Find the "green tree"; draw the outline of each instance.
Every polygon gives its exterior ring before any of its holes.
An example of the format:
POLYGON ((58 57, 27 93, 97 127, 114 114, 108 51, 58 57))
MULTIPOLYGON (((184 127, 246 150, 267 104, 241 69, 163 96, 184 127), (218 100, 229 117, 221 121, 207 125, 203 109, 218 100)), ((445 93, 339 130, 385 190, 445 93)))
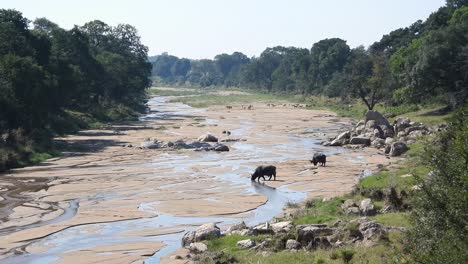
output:
POLYGON ((466 263, 468 256, 468 130, 468 107, 459 110, 450 121, 446 132, 442 133, 432 144, 427 144, 423 160, 432 170, 427 179, 418 179, 421 190, 416 197, 411 217, 413 226, 408 235, 409 246, 408 250, 416 263, 466 263))

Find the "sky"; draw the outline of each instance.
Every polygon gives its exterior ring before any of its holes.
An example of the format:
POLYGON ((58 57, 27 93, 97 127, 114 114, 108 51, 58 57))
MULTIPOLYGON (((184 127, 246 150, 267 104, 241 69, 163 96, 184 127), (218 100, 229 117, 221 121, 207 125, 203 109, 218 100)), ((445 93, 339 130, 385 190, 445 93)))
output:
POLYGON ((433 12, 445 4, 445 0, 78 0, 71 1, 61 0, 0 0, 0 8, 15 9, 22 12, 24 16, 31 20, 40 17, 45 17, 66 29, 97 19, 115 27, 119 23, 131 24, 138 29, 143 44, 149 47, 149 55, 156 55, 165 52, 176 56, 194 59, 211 58, 218 54, 239 51, 249 56, 258 56, 266 48, 280 45, 308 48, 321 39, 337 37, 344 39, 352 47, 363 45, 367 47, 392 30, 408 26, 419 19, 424 20, 433 12))

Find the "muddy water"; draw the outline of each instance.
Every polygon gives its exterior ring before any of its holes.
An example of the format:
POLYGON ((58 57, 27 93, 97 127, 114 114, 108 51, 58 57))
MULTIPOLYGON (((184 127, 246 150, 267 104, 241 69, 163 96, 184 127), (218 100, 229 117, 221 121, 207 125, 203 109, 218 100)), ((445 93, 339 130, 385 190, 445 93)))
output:
MULTIPOLYGON (((247 193, 254 193, 263 195, 268 198, 267 202, 251 211, 236 216, 228 215, 224 216, 192 217, 175 216, 152 209, 161 201, 140 204, 139 210, 156 214, 156 217, 97 224, 88 224, 69 228, 32 242, 36 246, 47 249, 42 253, 24 254, 5 259, 2 263, 49 263, 58 259, 61 254, 72 251, 104 245, 138 241, 162 241, 166 246, 148 259, 145 263, 158 263, 161 257, 180 247, 181 238, 184 232, 195 229, 199 224, 210 222, 216 222, 224 226, 243 220, 250 225, 267 221, 280 213, 288 201, 294 202, 306 199, 306 192, 293 191, 284 186, 275 189, 259 183, 252 183, 248 176, 254 169, 254 164, 263 164, 280 162, 290 160, 305 159, 317 151, 322 151, 329 155, 345 151, 344 149, 324 148, 319 143, 323 138, 315 138, 296 135, 281 135, 264 133, 255 135, 259 137, 284 139, 278 144, 254 144, 249 142, 248 137, 249 131, 255 125, 246 121, 242 121, 239 128, 232 131, 232 135, 237 138, 246 138, 247 141, 234 142, 231 146, 231 151, 227 153, 201 152, 194 153, 158 152, 150 163, 126 165, 130 166, 147 166, 166 169, 170 170, 172 174, 189 173, 194 180, 180 183, 169 184, 157 187, 156 191, 184 184, 197 183, 198 175, 209 175, 216 181, 227 182, 229 188, 242 188, 247 193), (125 232, 150 228, 169 230, 168 234, 152 236, 121 236, 125 232), (210 168, 223 169, 224 173, 204 169, 198 172, 190 172, 192 166, 200 166, 204 168, 210 168)), ((148 115, 141 117, 141 122, 151 122, 155 120, 176 120, 180 118, 195 117, 203 113, 204 109, 195 109, 180 103, 169 103, 167 98, 156 97, 149 101, 149 105, 152 111, 148 115)), ((79 206, 79 201, 71 201, 68 209, 58 220, 62 221, 73 216, 79 206)), ((204 124, 211 124, 214 120, 206 120, 204 124)), ((166 177, 169 175, 156 175, 153 177, 166 177)), ((106 198, 103 192, 101 198, 106 198)), ((211 201, 211 197, 205 197, 211 201)))

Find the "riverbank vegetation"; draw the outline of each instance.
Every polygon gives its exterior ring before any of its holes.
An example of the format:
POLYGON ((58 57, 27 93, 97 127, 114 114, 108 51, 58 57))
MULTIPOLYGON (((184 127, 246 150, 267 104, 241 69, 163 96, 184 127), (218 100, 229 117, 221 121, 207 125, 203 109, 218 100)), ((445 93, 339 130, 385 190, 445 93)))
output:
POLYGON ((131 119, 144 110, 146 97, 145 90, 150 84, 151 65, 147 60, 147 48, 141 44, 137 30, 132 25, 122 24, 113 27, 97 20, 67 30, 44 18, 39 18, 32 22, 15 10, 0 9, 0 171, 13 167, 21 166, 40 161, 53 155, 51 140, 54 135, 74 132, 81 128, 95 126, 106 121, 131 119))
POLYGON ((419 20, 407 27, 394 30, 367 48, 362 47, 350 48, 344 40, 337 38, 325 39, 313 44, 311 49, 278 46, 266 49, 260 56, 250 58, 239 52, 218 55, 212 60, 191 60, 170 55, 165 53, 149 58, 153 65, 152 75, 155 86, 226 87, 241 87, 256 91, 283 96, 297 95, 336 98, 343 106, 357 98, 369 109, 379 108, 379 104, 394 108, 396 112, 406 111, 409 107, 413 113, 417 104, 440 105, 447 106, 448 111, 465 104, 467 100, 468 82, 466 75, 468 67, 466 53, 468 38, 468 8, 464 0, 449 0, 446 5, 433 13, 424 21, 419 20))

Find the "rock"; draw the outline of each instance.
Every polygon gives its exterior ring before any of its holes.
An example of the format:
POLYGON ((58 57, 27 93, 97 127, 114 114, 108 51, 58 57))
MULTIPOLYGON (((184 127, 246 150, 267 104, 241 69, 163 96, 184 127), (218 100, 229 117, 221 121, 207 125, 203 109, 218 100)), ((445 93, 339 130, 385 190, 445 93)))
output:
POLYGON ((391 137, 389 137, 385 139, 385 145, 391 145, 394 141, 395 140, 391 137))
POLYGON ((292 250, 294 249, 296 250, 301 248, 301 244, 297 241, 293 239, 288 239, 286 242, 286 246, 284 247, 288 250, 292 250))
POLYGON ((369 146, 371 142, 369 138, 368 137, 360 136, 356 136, 351 138, 349 143, 351 144, 364 145, 369 146))
POLYGON ((291 221, 283 221, 285 222, 280 222, 271 224, 271 229, 272 229, 274 233, 288 233, 291 229, 293 226, 291 221))
POLYGON ((351 135, 351 132, 350 131, 346 131, 340 134, 335 138, 338 140, 342 140, 349 139, 351 135))
POLYGON ((214 223, 209 223, 201 226, 195 231, 195 241, 201 241, 206 239, 209 237, 217 237, 221 236, 221 233, 219 227, 214 223))
POLYGON ((360 213, 360 212, 359 208, 355 206, 356 207, 351 207, 347 208, 344 210, 345 214, 350 215, 359 215, 360 213))
POLYGON ((409 118, 401 117, 394 121, 394 127, 395 133, 398 133, 405 130, 407 128, 411 126, 409 118))
POLYGON ((157 149, 161 148, 161 146, 160 142, 156 141, 146 141, 141 143, 140 147, 144 149, 157 149))
POLYGON ((240 231, 245 229, 249 229, 248 228, 244 221, 241 222, 236 224, 235 224, 227 228, 226 233, 232 233, 234 231, 240 231))
POLYGON ((168 142, 167 143, 162 146, 164 147, 174 147, 174 143, 170 141, 168 142))
POLYGON ((236 245, 240 248, 244 249, 248 249, 254 247, 256 244, 254 240, 250 239, 245 239, 247 240, 242 240, 237 242, 236 245))
POLYGON ((422 130, 414 130, 416 131, 412 131, 408 133, 407 138, 412 139, 416 139, 425 135, 426 132, 422 130))
POLYGON ((196 141, 194 141, 188 144, 189 149, 190 148, 210 148, 212 147, 209 143, 196 141))
POLYGON ((202 253, 206 251, 207 250, 207 246, 204 243, 198 242, 194 243, 191 243, 189 247, 190 252, 195 253, 202 253))
POLYGON ((347 199, 341 206, 342 209, 344 210, 350 207, 355 207, 356 205, 352 199, 347 199))
POLYGON ((380 139, 384 138, 384 134, 382 130, 379 128, 374 128, 373 135, 371 135, 375 138, 379 138, 380 139))
POLYGON ((408 127, 404 130, 406 134, 408 134, 414 131, 425 131, 427 130, 426 126, 422 125, 418 125, 420 126, 414 126, 408 127))
POLYGON ((365 239, 372 240, 378 240, 386 236, 387 232, 385 228, 380 224, 375 221, 367 220, 369 221, 362 221, 359 226, 359 230, 365 239))
POLYGON ((264 234, 272 234, 274 233, 272 229, 271 230, 270 225, 267 221, 267 223, 258 225, 253 228, 252 230, 255 235, 264 234))
POLYGON ((341 146, 346 144, 346 139, 336 139, 332 140, 331 142, 329 142, 328 146, 341 146))
POLYGON ((241 230, 239 234, 243 236, 247 236, 254 235, 254 231, 250 229, 243 229, 245 230, 241 230))
POLYGON ((392 126, 389 126, 381 125, 380 128, 383 132, 383 138, 393 137, 395 134, 394 130, 392 126))
POLYGON ((185 247, 189 245, 194 242, 195 242, 195 231, 190 231, 186 233, 185 233, 182 238, 182 247, 185 247))
POLYGON ((360 204, 359 208, 362 214, 366 216, 371 216, 376 214, 376 211, 372 202, 370 198, 368 198, 361 201, 360 204))
POLYGON ((372 141, 371 145, 376 148, 380 148, 384 146, 385 144, 385 140, 380 138, 375 139, 374 141, 372 141))
POLYGON ((229 147, 223 144, 218 144, 214 146, 213 150, 219 152, 224 152, 229 151, 229 147))
POLYGON ((318 248, 326 249, 331 247, 331 244, 329 240, 325 237, 317 237, 310 241, 306 247, 306 249, 310 250, 314 250, 318 248))
POLYGON ((208 134, 203 135, 198 138, 198 141, 203 142, 218 142, 218 138, 213 135, 208 133, 208 134))
POLYGON ((371 121, 371 120, 375 121, 375 122, 378 126, 382 125, 389 126, 390 128, 390 124, 388 121, 382 114, 377 111, 370 110, 366 112, 365 117, 365 122, 367 126, 367 122, 371 121))
POLYGON ((395 157, 395 156, 399 156, 404 153, 408 150, 408 148, 406 144, 402 142, 395 142, 391 144, 391 147, 389 152, 390 156, 395 157))
POLYGON ((363 120, 359 120, 357 124, 356 123, 355 128, 358 128, 360 126, 364 126, 365 125, 365 121, 363 120))
POLYGON ((365 125, 365 130, 367 131, 371 131, 378 126, 377 122, 374 120, 370 120, 366 122, 365 125))
POLYGON ((256 250, 264 250, 268 248, 271 248, 273 245, 272 240, 271 238, 267 238, 259 244, 254 247, 253 249, 256 250))
POLYGON ((303 245, 308 245, 311 240, 312 242, 315 238, 332 235, 333 233, 333 229, 329 228, 325 225, 321 224, 310 224, 308 225, 302 225, 296 226, 297 238, 298 241, 303 245))
POLYGON ((365 126, 363 125, 359 125, 361 126, 357 126, 355 129, 355 130, 357 134, 362 134, 365 130, 365 126))

